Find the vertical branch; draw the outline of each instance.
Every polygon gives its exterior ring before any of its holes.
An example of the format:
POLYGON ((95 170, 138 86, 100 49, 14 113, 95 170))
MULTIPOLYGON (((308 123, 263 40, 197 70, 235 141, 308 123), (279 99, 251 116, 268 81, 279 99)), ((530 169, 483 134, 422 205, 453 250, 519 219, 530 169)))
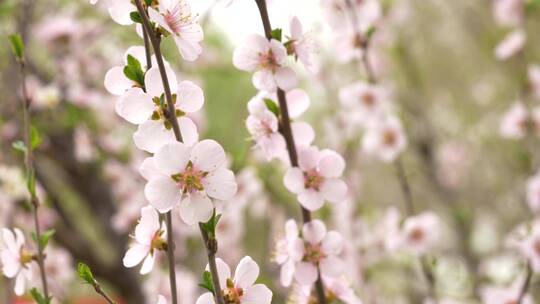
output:
POLYGON ((25 164, 27 180, 27 185, 31 203, 33 208, 33 214, 35 229, 37 248, 38 251, 36 261, 38 264, 42 284, 43 294, 47 300, 49 297, 48 286, 46 273, 45 273, 43 248, 41 242, 41 233, 40 229, 38 211, 40 203, 38 198, 35 193, 35 170, 33 160, 33 149, 31 141, 31 122, 30 111, 31 99, 28 93, 26 81, 26 75, 24 55, 21 53, 17 59, 19 65, 19 69, 21 81, 23 120, 23 127, 25 148, 25 164))
POLYGON ((530 262, 527 262, 527 271, 525 280, 519 292, 516 304, 522 304, 525 297, 531 284, 531 283, 533 272, 530 262))
MULTIPOLYGON (((160 47, 160 36, 157 35, 140 0, 135 0, 135 3, 142 20, 143 26, 153 48, 163 84, 168 109, 167 118, 171 124, 175 137, 178 142, 183 142, 178 122, 175 115, 175 110, 171 92, 160 47)), ((201 228, 201 235, 205 244, 208 256, 208 262, 211 272, 213 283, 215 299, 217 304, 225 304, 221 292, 215 256, 217 252, 217 241, 214 236, 210 237, 206 231, 201 228)), ((166 219, 168 239, 168 251, 169 269, 171 288, 171 292, 173 295, 173 304, 177 304, 176 283, 174 264, 174 246, 172 236, 172 219, 170 210, 166 215, 166 219)))
POLYGON ((406 213, 408 215, 414 215, 415 211, 413 203, 411 188, 402 163, 402 161, 399 157, 394 163, 396 170, 396 172, 404 198, 406 213))
MULTIPOLYGON (((277 92, 278 101, 281 115, 280 116, 279 129, 280 133, 284 136, 291 165, 291 166, 296 167, 298 166, 298 159, 294 137, 292 131, 285 92, 278 87, 277 92)), ((268 40, 272 40, 272 29, 266 4, 266 0, 255 0, 257 5, 264 28, 265 36, 268 40)), ((318 269, 318 277, 314 285, 314 287, 318 300, 318 304, 325 304, 327 303, 323 281, 318 269)), ((311 212, 302 206, 300 205, 303 223, 309 223, 312 219, 311 212)))

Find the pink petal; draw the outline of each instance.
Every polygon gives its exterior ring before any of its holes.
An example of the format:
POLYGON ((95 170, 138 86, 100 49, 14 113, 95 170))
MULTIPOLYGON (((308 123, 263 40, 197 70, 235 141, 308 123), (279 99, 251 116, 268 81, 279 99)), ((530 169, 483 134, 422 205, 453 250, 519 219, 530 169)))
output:
POLYGON ((304 172, 309 171, 317 166, 319 159, 319 152, 317 148, 312 146, 310 147, 305 147, 301 149, 299 149, 298 154, 298 158, 299 166, 304 172))
POLYGON ((311 145, 315 138, 315 133, 312 127, 308 123, 300 121, 296 121, 298 122, 293 122, 291 125, 292 131, 295 141, 295 145, 298 147, 305 147, 311 145))
POLYGON ((347 194, 348 188, 346 184, 343 180, 339 179, 335 179, 326 179, 321 186, 320 192, 324 198, 330 202, 334 203, 338 203, 344 200, 347 194))
POLYGON ((177 101, 176 106, 184 112, 191 113, 200 110, 204 102, 204 96, 203 92, 201 88, 190 81, 181 81, 178 86, 177 101))
POLYGON ((303 239, 313 245, 318 244, 323 240, 326 234, 326 228, 323 222, 319 220, 313 220, 303 225, 302 234, 303 239))
POLYGON ((297 77, 295 73, 291 68, 285 67, 281 67, 276 70, 275 75, 275 81, 278 87, 286 91, 290 90, 298 85, 298 81, 297 77))
POLYGON ((330 256, 320 261, 320 264, 319 264, 321 275, 331 277, 336 277, 340 276, 344 274, 344 265, 342 260, 334 256, 330 256))
POLYGON ((174 134, 171 130, 166 129, 162 121, 147 120, 147 121, 139 125, 137 131, 133 135, 133 139, 135 144, 138 148, 146 151, 152 153, 154 153, 165 144, 172 142, 176 142, 174 134))
MULTIPOLYGON (((146 72, 145 77, 145 81, 146 91, 150 96, 155 97, 160 97, 164 92, 163 83, 159 69, 156 65, 146 72)), ((170 88, 171 94, 178 91, 178 84, 175 73, 170 66, 166 65, 165 68, 170 88)))
POLYGON ((300 89, 294 89, 286 93, 287 100, 287 104, 290 118, 296 118, 306 111, 310 104, 310 98, 304 90, 300 89))
POLYGON ((321 193, 312 189, 307 189, 306 191, 299 194, 297 198, 301 205, 305 208, 311 211, 315 211, 319 209, 323 206, 324 202, 324 199, 321 193))
POLYGON ((133 246, 129 248, 125 255, 123 259, 123 264, 124 266, 129 268, 133 267, 137 265, 148 255, 149 251, 150 248, 147 246, 139 244, 134 244, 133 246))
POLYGON ((153 157, 148 157, 143 160, 143 161, 139 169, 139 173, 143 176, 142 177, 148 181, 156 178, 162 175, 156 167, 153 157))
POLYGON ((257 284, 252 286, 245 290, 244 294, 241 299, 241 304, 270 304, 272 300, 272 291, 262 284, 257 284))
POLYGON ((304 175, 302 171, 298 168, 294 167, 293 168, 289 168, 284 176, 284 184, 287 189, 293 193, 297 194, 301 193, 305 191, 304 182, 304 175))
POLYGON ((189 118, 184 116, 178 119, 178 122, 183 143, 188 146, 192 146, 196 144, 199 140, 199 135, 196 124, 189 118))
POLYGON ((147 274, 152 271, 154 264, 155 260, 155 256, 151 254, 148 254, 144 261, 142 266, 140 270, 140 274, 143 275, 147 274))
POLYGON ((160 228, 159 216, 155 209, 151 206, 146 206, 141 209, 141 218, 139 222, 135 228, 135 236, 138 243, 145 245, 150 245, 153 237, 160 228))
POLYGON ((150 204, 160 212, 163 213, 170 211, 176 203, 177 204, 181 199, 181 191, 177 184, 169 177, 162 177, 149 181, 146 185, 144 191, 146 197, 150 204))
MULTIPOLYGON (((186 37, 181 32, 181 36, 175 36, 174 39, 176 44, 183 59, 187 61, 195 61, 199 56, 202 52, 202 48, 199 43, 200 39, 190 39, 186 37)), ((195 28, 201 33, 200 35, 202 36, 202 28, 197 24, 195 28)), ((195 33, 190 33, 195 37, 198 35, 195 33)))
POLYGON ((255 87, 256 88, 260 90, 271 92, 274 92, 276 89, 276 83, 274 77, 274 75, 271 70, 266 69, 262 69, 262 70, 257 71, 253 74, 252 78, 252 82, 255 87))
POLYGON ((322 243, 321 248, 324 253, 328 255, 335 255, 339 254, 342 250, 343 246, 343 238, 341 234, 335 231, 329 231, 326 235, 322 241, 322 243))
POLYGON ((215 302, 213 294, 209 292, 205 293, 198 298, 195 304, 215 304, 215 302))
MULTIPOLYGON (((232 278, 231 273, 231 271, 228 265, 220 258, 216 258, 216 266, 220 283, 220 285, 223 289, 226 285, 226 280, 232 278)), ((209 272, 209 266, 207 265, 205 269, 209 272)))
POLYGON ((21 296, 24 295, 26 287, 26 281, 23 272, 19 272, 19 273, 16 278, 15 283, 14 291, 17 296, 21 296))
POLYGON ((297 264, 295 274, 295 279, 299 284, 304 285, 311 285, 317 280, 318 274, 316 266, 310 263, 306 262, 302 262, 297 264))
POLYGON ((227 169, 221 168, 209 173, 203 181, 205 192, 211 197, 215 199, 222 200, 229 200, 236 194, 237 190, 237 185, 235 177, 233 172, 227 169))
POLYGON ((131 4, 129 0, 114 0, 109 7, 109 13, 112 19, 119 24, 124 25, 129 25, 134 24, 130 17, 130 13, 137 10, 135 6, 131 4))
POLYGON ((198 169, 203 171, 210 172, 215 170, 219 167, 225 164, 226 160, 225 152, 219 143, 213 140, 203 140, 195 145, 192 150, 190 159, 193 163, 194 167, 198 169))
POLYGON ((135 124, 140 124, 144 122, 149 119, 155 107, 150 96, 142 91, 140 88, 132 88, 125 92, 123 96, 120 97, 116 104, 116 111, 118 115, 125 119, 129 122, 135 124))
POLYGON ((321 151, 322 156, 319 161, 318 165, 319 171, 323 176, 328 178, 337 177, 341 176, 345 168, 345 162, 342 156, 334 151, 330 150, 321 151))
POLYGON ((201 222, 207 222, 211 218, 214 208, 214 206, 212 202, 207 196, 202 193, 193 193, 187 196, 183 199, 180 205, 180 215, 183 221, 188 225, 192 225, 201 222))
POLYGON ((172 142, 164 145, 155 153, 154 158, 154 163, 159 172, 163 174, 168 176, 180 173, 185 171, 188 163, 191 149, 186 145, 182 143, 178 142, 172 142))
POLYGON ((105 87, 108 92, 114 95, 120 95, 124 94, 124 92, 132 87, 134 83, 130 79, 126 78, 123 72, 124 66, 117 66, 108 70, 105 75, 104 82, 105 87))
POLYGON ((293 277, 294 277, 295 269, 295 264, 291 259, 284 264, 282 265, 280 273, 280 280, 281 284, 285 287, 289 287, 291 285, 293 277))
POLYGON ((255 282, 259 274, 259 267, 255 261, 250 257, 246 255, 239 263, 235 271, 235 275, 234 280, 235 286, 244 289, 251 287, 255 282))

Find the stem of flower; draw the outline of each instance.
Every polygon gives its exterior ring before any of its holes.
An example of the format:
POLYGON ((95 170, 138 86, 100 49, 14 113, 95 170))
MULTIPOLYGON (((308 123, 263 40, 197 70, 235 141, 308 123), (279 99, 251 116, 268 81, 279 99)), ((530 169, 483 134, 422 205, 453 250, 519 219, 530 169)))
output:
MULTIPOLYGON (((30 111, 31 99, 28 93, 26 79, 25 63, 24 58, 18 59, 21 80, 22 94, 23 123, 24 133, 24 140, 26 148, 25 155, 25 163, 27 178, 33 180, 35 177, 35 170, 33 162, 33 149, 30 136, 31 130, 31 122, 30 111)), ((49 296, 47 278, 44 265, 44 255, 42 246, 41 245, 41 233, 39 223, 38 209, 40 204, 35 192, 29 190, 30 200, 33 207, 33 213, 38 252, 37 255, 37 261, 39 268, 43 291, 44 295, 48 300, 49 296)))
POLYGON ((199 226, 200 230, 206 249, 209 263, 209 267, 212 278, 212 281, 214 289, 214 293, 216 304, 225 304, 224 299, 221 293, 221 289, 217 267, 215 260, 216 258, 215 256, 217 252, 218 248, 218 244, 216 239, 214 235, 209 235, 200 222, 199 226))
POLYGON ((527 262, 527 270, 525 282, 523 284, 520 290, 518 297, 516 304, 521 304, 531 284, 532 274, 533 276, 533 271, 531 266, 529 262, 527 262))
POLYGON ((406 213, 409 216, 414 214, 415 212, 412 196, 410 185, 403 166, 401 158, 397 158, 394 163, 395 169, 396 167, 396 172, 404 198, 406 213))
POLYGON ((100 285, 96 282, 93 286, 96 292, 97 293, 103 297, 107 302, 107 303, 112 304, 117 304, 117 302, 111 299, 102 289, 100 285))
MULTIPOLYGON (((151 44, 154 52, 162 80, 169 112, 167 118, 171 124, 176 139, 179 143, 183 141, 179 126, 175 114, 175 110, 163 59, 160 47, 160 39, 154 31, 147 14, 140 0, 135 0, 136 7, 141 16, 142 22, 151 44)), ((215 294, 216 304, 224 304, 224 300, 221 294, 221 290, 215 257, 217 250, 217 241, 215 237, 211 237, 201 228, 201 233, 208 255, 208 262, 211 272, 215 294)), ((172 225, 171 212, 168 212, 166 216, 167 222, 168 246, 168 253, 170 268, 170 272, 171 291, 173 294, 173 304, 177 303, 174 263, 174 259, 173 250, 174 246, 172 238, 172 225)))
MULTIPOLYGON (((277 90, 277 94, 280 111, 280 117, 279 130, 285 139, 290 162, 292 167, 298 167, 298 159, 294 137, 292 131, 285 92, 279 88, 277 90)), ((272 29, 266 4, 266 0, 255 0, 260 14, 261 20, 263 24, 265 35, 268 40, 272 40, 272 29)), ((325 294, 325 289, 320 272, 318 269, 319 274, 314 286, 319 304, 326 304, 327 302, 325 294)), ((309 223, 312 219, 311 212, 302 206, 300 205, 303 223, 309 223)))

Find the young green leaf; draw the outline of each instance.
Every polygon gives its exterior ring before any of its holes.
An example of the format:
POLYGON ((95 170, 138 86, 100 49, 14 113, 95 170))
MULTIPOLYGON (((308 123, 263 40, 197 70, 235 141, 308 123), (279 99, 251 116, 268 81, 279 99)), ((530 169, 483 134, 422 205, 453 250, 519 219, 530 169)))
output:
POLYGON ((42 141, 42 139, 37 129, 33 126, 31 126, 30 131, 30 141, 32 150, 36 149, 41 143, 42 141))
POLYGON ((200 287, 206 289, 211 292, 214 293, 213 283, 212 282, 211 273, 208 271, 204 271, 202 277, 202 282, 197 285, 200 286, 200 287))
POLYGON ((134 11, 130 13, 130 17, 133 22, 138 23, 142 23, 142 18, 140 14, 139 13, 139 12, 134 11))
POLYGON ((127 59, 128 63, 124 68, 123 71, 125 76, 129 79, 137 83, 141 86, 144 86, 144 73, 141 67, 141 65, 139 61, 134 57, 132 55, 128 55, 127 59))
POLYGON ((273 113, 277 116, 279 116, 280 115, 280 111, 279 107, 273 100, 266 98, 265 97, 264 101, 266 105, 267 108, 273 113))
POLYGON ((20 140, 18 140, 14 142, 13 141, 12 146, 14 149, 23 153, 26 153, 27 149, 26 146, 24 142, 20 140))
POLYGON ((50 239, 55 233, 56 231, 53 229, 51 229, 46 231, 41 235, 40 244, 41 248, 44 249, 47 245, 50 239))
POLYGON ((96 280, 95 280, 92 272, 88 265, 85 264, 81 262, 79 262, 78 265, 77 270, 79 277, 85 281, 87 283, 91 285, 94 285, 96 282, 96 280))
POLYGON ((38 304, 50 304, 52 298, 47 298, 39 292, 36 288, 32 288, 30 291, 32 297, 36 302, 38 304))
POLYGON ((24 44, 22 39, 20 35, 18 34, 13 34, 8 36, 8 38, 10 42, 13 54, 15 55, 18 60, 22 60, 24 55, 24 44))
POLYGON ((271 36, 272 38, 277 40, 281 42, 282 40, 282 29, 280 28, 276 28, 271 31, 271 36))
POLYGON ((29 192, 33 199, 36 195, 35 186, 35 174, 33 170, 28 170, 27 175, 27 188, 29 192))

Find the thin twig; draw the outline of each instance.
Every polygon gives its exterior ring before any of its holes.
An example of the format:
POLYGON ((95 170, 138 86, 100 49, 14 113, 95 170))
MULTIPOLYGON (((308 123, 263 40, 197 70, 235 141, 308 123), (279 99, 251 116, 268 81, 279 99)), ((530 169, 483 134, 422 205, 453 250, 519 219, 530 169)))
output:
POLYGON ((532 266, 531 268, 530 262, 527 262, 527 270, 526 277, 525 281, 521 287, 520 292, 518 295, 517 302, 515 303, 519 304, 522 304, 525 297, 531 284, 532 277, 533 273, 532 266))
MULTIPOLYGON (((298 159, 294 137, 292 131, 285 92, 279 88, 277 90, 277 94, 280 111, 280 117, 279 130, 285 139, 290 162, 292 167, 298 167, 298 159)), ((268 40, 272 40, 272 29, 265 0, 255 0, 260 14, 261 20, 263 24, 265 35, 268 40)), ((319 270, 319 274, 314 286, 319 304, 326 304, 327 300, 326 300, 324 284, 319 270)), ((303 223, 309 223, 312 219, 311 212, 302 206, 300 204, 303 223)))
MULTIPOLYGON (((169 85, 162 54, 160 47, 160 37, 156 35, 144 8, 139 0, 134 0, 140 15, 145 29, 152 46, 160 73, 164 88, 166 101, 168 106, 168 112, 166 116, 171 124, 175 137, 178 142, 183 142, 178 122, 175 115, 175 109, 169 85)), ((217 241, 214 237, 210 238, 202 228, 201 233, 208 255, 208 262, 211 272, 215 293, 215 299, 217 304, 224 304, 224 300, 221 294, 221 288, 219 282, 219 273, 218 275, 215 256, 217 251, 217 241)), ((166 216, 167 220, 168 240, 169 245, 168 252, 169 261, 170 265, 169 269, 171 286, 171 292, 173 292, 173 304, 177 303, 176 289, 175 276, 174 263, 172 231, 172 225, 171 212, 168 212, 166 216)))

